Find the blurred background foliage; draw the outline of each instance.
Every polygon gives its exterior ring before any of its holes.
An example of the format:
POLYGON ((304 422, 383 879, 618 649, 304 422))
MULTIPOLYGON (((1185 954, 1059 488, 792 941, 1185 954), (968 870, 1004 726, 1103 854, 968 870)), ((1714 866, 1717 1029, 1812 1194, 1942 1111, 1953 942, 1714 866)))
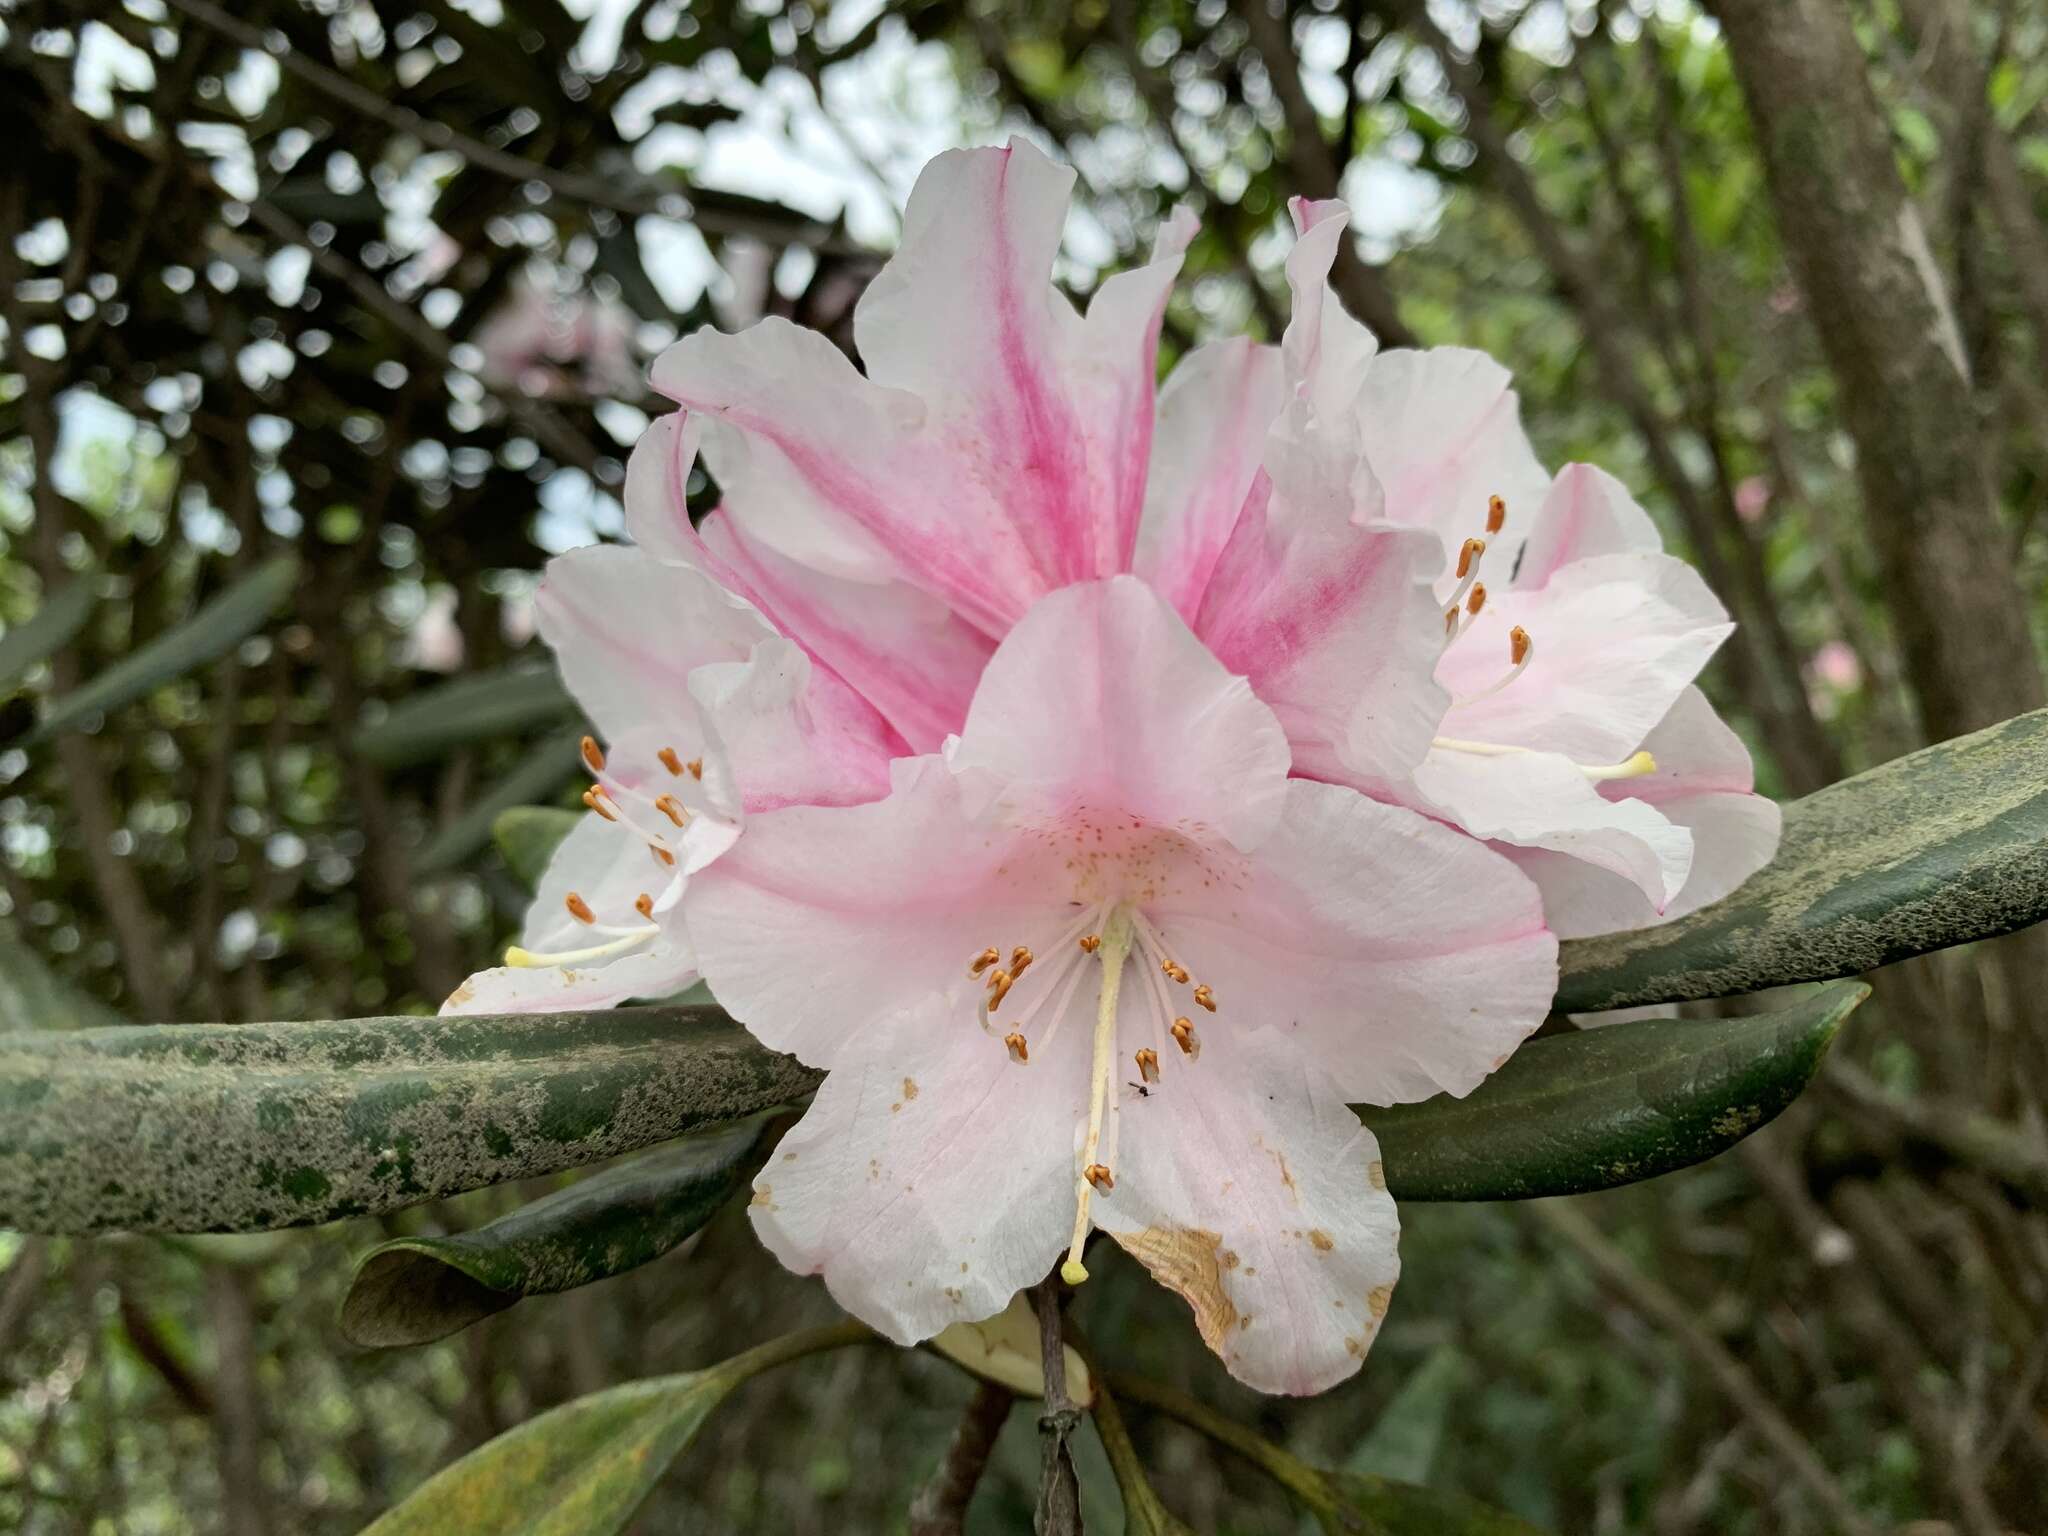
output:
MULTIPOLYGON (((0 1025, 304 1018, 426 1011, 511 931, 523 889, 488 838, 495 812, 570 790, 576 719, 530 629, 534 574, 549 553, 619 533, 623 456, 652 411, 643 365, 680 332, 782 313, 840 338, 920 163, 949 144, 1028 134, 1082 173, 1059 279, 1081 300, 1184 198, 1205 219, 1167 323, 1166 358, 1217 332, 1279 330, 1287 197, 1346 195, 1360 215, 1339 288, 1388 343, 1478 345, 1509 363, 1545 457, 1601 462, 1631 485, 1744 623, 1706 681, 1784 797, 2041 700, 2038 656, 2017 645, 1977 690, 1943 683, 1904 635, 2047 615, 2048 16, 2011 0, 1799 0, 1785 25, 1838 11, 1853 33, 1968 374, 1959 422, 1997 506, 1962 536, 1981 564, 1949 610, 1895 578, 1918 554, 1859 479, 1850 365, 1818 344, 1810 282, 1786 253, 1735 58, 1714 19, 1685 3, 1415 4, 1368 0, 748 0, 123 0, 0 0, 0 323, 0 1025)), ((1934 1146, 1856 1087, 1873 1078, 1935 1117, 1992 1116, 2041 1148, 2043 963, 2024 937, 1896 969, 1837 1050, 1859 1066, 1716 1164, 1569 1208, 1409 1206, 1395 1318, 1358 1381, 1309 1404, 1258 1400, 1229 1384, 1181 1314, 1118 1261, 1077 1310, 1105 1355, 1195 1391, 1321 1463, 1439 1482, 1566 1533, 2048 1529, 2048 1225, 2028 1194, 1934 1146)), ((443 1344, 377 1355, 348 1349, 333 1322, 352 1256, 387 1235, 466 1228, 552 1185, 543 1182, 328 1230, 228 1239, 0 1240, 0 1527, 31 1533, 353 1532, 452 1457, 551 1404, 624 1378, 699 1365, 832 1309, 758 1251, 738 1211, 643 1271, 504 1313, 443 1344)), ((662 1487, 640 1531, 898 1531, 971 1388, 934 1357, 851 1351, 748 1386, 662 1487)), ((1137 1415, 1139 1441, 1175 1508, 1203 1532, 1295 1532, 1274 1492, 1188 1434, 1137 1415)), ((974 1531, 1027 1530, 1037 1450, 1020 1406, 974 1513, 974 1531)))

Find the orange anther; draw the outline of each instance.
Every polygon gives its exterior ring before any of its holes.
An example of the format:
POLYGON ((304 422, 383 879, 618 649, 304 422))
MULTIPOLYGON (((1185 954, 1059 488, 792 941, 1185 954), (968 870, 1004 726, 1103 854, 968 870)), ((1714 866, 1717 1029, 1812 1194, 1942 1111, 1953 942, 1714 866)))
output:
POLYGON ((1080 938, 1078 942, 1080 947, 1084 953, 1093 954, 1098 950, 1101 942, 1099 935, 1090 934, 1080 938))
POLYGON ((651 921, 654 916, 654 909, 653 898, 647 893, 642 892, 637 896, 634 903, 635 909, 643 918, 651 921))
POLYGON ((1512 665, 1520 666, 1527 660, 1531 647, 1531 640, 1526 630, 1520 626, 1516 626, 1510 630, 1510 657, 1512 665))
POLYGON ((1012 978, 1020 977, 1033 962, 1035 957, 1029 947, 1019 946, 1013 950, 1010 966, 1012 978))
POLYGON ((1482 609, 1486 600, 1487 590, 1484 583, 1476 583, 1472 588, 1466 604, 1468 614, 1476 616, 1482 609))
POLYGON ((703 760, 700 756, 685 763, 685 770, 695 779, 701 781, 703 774, 703 760))
POLYGON ((671 747, 664 747, 656 754, 664 767, 673 775, 680 776, 684 770, 684 765, 677 752, 671 747))
POLYGON ((676 827, 682 827, 687 823, 689 813, 673 795, 665 793, 656 798, 654 803, 656 809, 667 817, 676 827))
POLYGON ((983 950, 973 961, 970 968, 970 976, 979 976, 990 967, 999 963, 1001 958, 1000 953, 997 949, 990 947, 983 950))
POLYGON ((1170 1034, 1183 1053, 1191 1059, 1198 1058, 1200 1051, 1200 1044, 1190 1020, 1186 1017, 1176 1018, 1170 1030, 1170 1034))
POLYGON ((581 738, 580 747, 582 757, 593 773, 599 773, 603 771, 605 764, 604 754, 593 737, 586 735, 581 738))
POLYGON ((1488 513, 1486 523, 1486 530, 1489 535, 1498 534, 1504 526, 1507 508, 1504 499, 1498 495, 1491 495, 1488 501, 1488 513))
POLYGON ((1160 1079, 1160 1067, 1157 1052, 1148 1047, 1135 1052, 1135 1061, 1142 1080, 1147 1084, 1157 1084, 1160 1079))
POLYGON ((998 969, 990 973, 988 980, 990 991, 988 1007, 991 1012, 998 1008, 1012 985, 1014 978, 1010 972, 998 969))
POLYGON ((674 855, 666 849, 658 846, 650 845, 650 851, 658 862, 665 868, 673 868, 676 862, 674 855))
POLYGON ((1105 1165, 1098 1163, 1091 1163, 1084 1171, 1084 1176, 1091 1185, 1099 1191, 1106 1193, 1114 1189, 1114 1179, 1110 1169, 1105 1165))
POLYGON ((593 786, 582 795, 582 801, 587 807, 607 820, 616 822, 619 816, 609 806, 601 786, 593 786))
POLYGON ((1472 537, 1466 540, 1460 550, 1455 571, 1456 578, 1462 579, 1469 574, 1473 564, 1484 553, 1487 546, 1484 538, 1472 537))
POLYGON ((1175 982, 1185 985, 1189 979, 1189 974, 1186 969, 1170 959, 1162 960, 1161 967, 1162 971, 1175 982))
POLYGON ((572 916, 582 923, 591 924, 595 922, 594 913, 581 895, 572 891, 566 895, 565 905, 572 916))
POLYGON ((1202 984, 1195 987, 1193 994, 1194 1001, 1200 1006, 1213 1013, 1217 1009, 1212 990, 1207 984, 1202 984))
POLYGON ((1011 1059, 1019 1064, 1028 1063, 1028 1046, 1025 1038, 1021 1033, 1013 1031, 1003 1038, 1011 1059))

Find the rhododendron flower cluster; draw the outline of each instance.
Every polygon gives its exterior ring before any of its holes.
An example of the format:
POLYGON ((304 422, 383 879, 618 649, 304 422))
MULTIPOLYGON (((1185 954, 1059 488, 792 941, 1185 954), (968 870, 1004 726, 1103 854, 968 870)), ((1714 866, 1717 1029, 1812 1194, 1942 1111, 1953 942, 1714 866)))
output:
POLYGON ((1773 851, 1776 810, 1751 793, 1747 755, 1690 684, 1730 627, 1720 607, 1614 480, 1579 465, 1551 480, 1524 439, 1506 375, 1483 355, 1451 350, 1382 353, 1327 288, 1347 215, 1338 204, 1296 204, 1292 319, 1278 348, 1232 338, 1189 352, 1155 392, 1157 333, 1194 221, 1171 218, 1149 264, 1104 281, 1080 314, 1050 284, 1073 174, 1023 144, 942 155, 912 194, 903 242, 856 311, 860 371, 826 339, 771 318, 739 334, 696 333, 658 359, 652 383, 683 408, 648 430, 627 477, 628 546, 582 550, 553 561, 539 597, 540 627, 604 742, 586 741, 590 814, 557 851, 518 947, 450 1001, 465 1010, 584 1007, 672 993, 698 977, 762 1040, 830 1073, 757 1180, 751 1215, 772 1251, 899 1342, 992 1314, 1055 1265, 1079 1284, 1101 1230, 1188 1301, 1206 1341, 1241 1379, 1267 1391, 1314 1392, 1355 1371, 1381 1324, 1398 1271, 1396 1218, 1374 1140, 1348 1106, 1470 1092, 1542 1021, 1555 988, 1557 935, 1651 922, 1727 891, 1773 851), (693 527, 683 489, 699 454, 723 500, 693 527))

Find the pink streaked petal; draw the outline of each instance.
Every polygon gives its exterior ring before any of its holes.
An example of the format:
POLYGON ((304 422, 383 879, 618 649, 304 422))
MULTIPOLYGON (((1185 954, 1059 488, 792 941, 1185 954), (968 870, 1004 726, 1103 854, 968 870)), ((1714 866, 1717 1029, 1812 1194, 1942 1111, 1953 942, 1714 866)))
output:
POLYGON ((849 1040, 870 1023, 915 1008, 934 992, 961 999, 957 1026, 985 1040, 976 1024, 969 962, 986 947, 1043 946, 1056 936, 1060 917, 1048 894, 1061 890, 1061 851, 970 821, 951 773, 939 757, 897 761, 890 798, 851 808, 791 807, 754 817, 732 851, 690 882, 684 897, 685 920, 715 995, 764 1043, 830 1068, 849 1040))
POLYGON ((1596 866, 1632 883, 1656 912, 1665 910, 1685 885, 1694 860, 1692 834, 1640 798, 1606 797, 1572 762, 1557 754, 1535 752, 1486 757, 1442 749, 1432 751, 1416 772, 1416 786, 1439 813, 1482 840, 1551 850, 1596 866))
POLYGON ((1449 701, 1432 676, 1441 643, 1441 620, 1430 586, 1440 560, 1435 539, 1419 531, 1361 527, 1347 516, 1354 494, 1340 472, 1303 451, 1274 447, 1266 460, 1276 479, 1259 481, 1210 579, 1194 629, 1227 668, 1243 674, 1279 717, 1292 746, 1296 772, 1374 787, 1402 780, 1422 758, 1449 701))
POLYGON ((1290 752, 1279 723, 1244 678, 1227 671, 1158 594, 1132 575, 1065 588, 1040 600, 1001 644, 989 664, 950 762, 976 808, 998 803, 1005 819, 1045 826, 1082 813, 1121 827, 1135 822, 1212 846, 1219 838, 1241 849, 1257 845, 1278 819, 1286 791, 1290 752))
POLYGON ((1436 677, 1458 699, 1442 722, 1439 735, 1560 753, 1583 764, 1599 766, 1628 758, 1734 628, 1725 611, 1689 564, 1657 553, 1599 555, 1564 566, 1541 589, 1495 592, 1467 633, 1446 651, 1436 677), (1511 627, 1524 627, 1534 645, 1527 668, 1517 680, 1487 697, 1477 697, 1508 670, 1511 627))
POLYGON ((1192 1306, 1201 1336, 1236 1378, 1265 1393, 1307 1394, 1321 1391, 1357 1372, 1379 1328, 1399 1273, 1398 1218, 1384 1181, 1376 1141, 1330 1086, 1322 1070, 1277 1029, 1267 1027, 1242 1035, 1218 1029, 1199 1060, 1185 1067, 1169 1062, 1163 1084, 1144 1099, 1121 1104, 1115 1188, 1094 1203, 1094 1220, 1192 1306))
POLYGON ((888 792, 893 740, 870 710, 842 689, 817 689, 810 659, 793 642, 777 637, 759 642, 745 662, 707 665, 692 672, 688 686, 707 730, 711 756, 721 758, 732 774, 743 809, 750 814, 795 804, 848 805, 879 799, 888 792))
POLYGON ((569 691, 608 740, 638 729, 690 721, 687 681, 692 668, 709 662, 745 660, 755 644, 773 633, 761 615, 697 571, 661 562, 641 550, 619 546, 595 546, 569 552, 549 562, 535 599, 539 632, 553 649, 569 691))
MULTIPOLYGON (((1384 487, 1386 517, 1400 525, 1433 529, 1450 559, 1468 537, 1484 534, 1490 496, 1499 495, 1506 501, 1509 520, 1500 542, 1520 542, 1551 484, 1520 426, 1517 398, 1508 372, 1481 351, 1450 348, 1386 351, 1374 359, 1357 400, 1358 419, 1372 468, 1384 487)), ((1490 584, 1506 585, 1510 564, 1504 560, 1486 562, 1490 584)))
POLYGON ((1440 1092, 1469 1093, 1543 1020, 1556 985, 1556 938, 1546 929, 1536 890, 1506 859, 1448 826, 1334 785, 1294 779, 1280 826, 1246 863, 1244 875, 1157 907, 1156 922, 1179 962, 1214 988, 1220 1011, 1211 1033, 1261 1022, 1277 1022, 1295 1037, 1346 1100, 1379 1103, 1411 1102, 1440 1092))
MULTIPOLYGON (((1196 226, 1192 215, 1180 210, 1161 227, 1153 262, 1105 281, 1082 320, 1050 281, 1075 175, 1024 140, 1003 148, 961 150, 939 156, 922 172, 906 209, 902 246, 865 292, 855 312, 855 339, 872 380, 922 397, 967 482, 1000 510, 1028 559, 1018 578, 1031 577, 1038 591, 1127 569, 1138 526, 1150 447, 1157 335, 1168 292, 1196 226)), ((988 547, 989 559, 1009 561, 1008 549, 988 547)))
POLYGON ((1279 350, 1238 337, 1198 347, 1179 362, 1159 395, 1151 464, 1133 569, 1165 597, 1188 622, 1194 622, 1213 569, 1232 533, 1258 470, 1268 432, 1283 403, 1284 388, 1279 350))
POLYGON ((688 480, 701 446, 703 419, 687 411, 654 418, 635 445, 629 459, 623 498, 626 528, 635 545, 659 559, 701 566, 698 540, 690 521, 687 497, 688 480))
POLYGON ((1513 578, 1516 587, 1529 589, 1543 586, 1564 567, 1577 560, 1605 554, 1662 552, 1661 538, 1648 515, 1614 476, 1588 464, 1571 464, 1560 471, 1529 528, 1513 578))
POLYGON ((825 575, 747 539, 722 508, 704 518, 701 543, 736 590, 746 593, 782 632, 793 637, 874 706, 912 752, 933 751, 961 725, 993 643, 939 601, 905 582, 866 583, 825 575))
POLYGON ((882 1013, 846 1046, 804 1118, 785 1138, 756 1180, 750 1214, 762 1241, 794 1272, 821 1275, 838 1304, 903 1346, 923 1341, 955 1322, 988 1318, 1048 1271, 1065 1241, 1073 1209, 1073 1138, 1077 1109, 1086 1099, 1087 1041, 1078 1034, 1060 1051, 1022 1066, 939 998, 882 1013))

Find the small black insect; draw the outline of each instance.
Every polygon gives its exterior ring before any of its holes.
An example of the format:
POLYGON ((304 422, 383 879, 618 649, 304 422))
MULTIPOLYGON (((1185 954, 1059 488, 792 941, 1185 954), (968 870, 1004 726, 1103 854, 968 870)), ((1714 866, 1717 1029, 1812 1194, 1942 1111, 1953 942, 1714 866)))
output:
POLYGON ((1126 1085, 1135 1091, 1140 1098, 1149 1098, 1151 1090, 1148 1086, 1133 1082, 1126 1085))

